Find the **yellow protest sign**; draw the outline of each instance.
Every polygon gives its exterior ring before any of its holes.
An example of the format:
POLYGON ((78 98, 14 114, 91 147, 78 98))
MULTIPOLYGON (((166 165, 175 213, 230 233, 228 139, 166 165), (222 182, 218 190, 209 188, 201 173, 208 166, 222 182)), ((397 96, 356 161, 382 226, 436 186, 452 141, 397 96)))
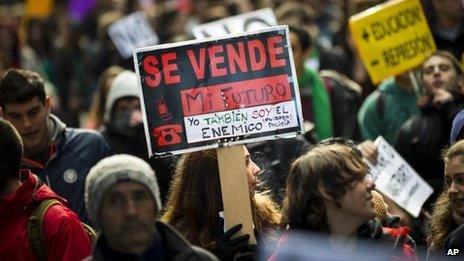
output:
POLYGON ((27 0, 26 3, 25 9, 26 11, 26 15, 25 16, 29 18, 44 18, 48 17, 53 9, 54 5, 54 0, 27 0))
POLYGON ((422 63, 425 58, 436 50, 436 47, 420 2, 419 0, 393 0, 386 3, 378 5, 363 12, 355 15, 351 17, 349 22, 350 30, 360 56, 370 76, 373 83, 376 84, 387 77, 400 74, 416 67, 422 63))

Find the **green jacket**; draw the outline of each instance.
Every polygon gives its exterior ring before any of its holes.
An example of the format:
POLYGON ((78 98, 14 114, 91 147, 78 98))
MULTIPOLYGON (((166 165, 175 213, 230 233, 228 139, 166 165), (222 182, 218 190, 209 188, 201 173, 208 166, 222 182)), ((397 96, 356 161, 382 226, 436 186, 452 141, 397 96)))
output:
POLYGON ((374 140, 380 135, 384 137, 388 143, 393 144, 395 143, 397 132, 404 122, 416 114, 421 113, 417 105, 417 98, 413 90, 409 92, 402 89, 396 84, 394 78, 391 78, 381 83, 378 89, 366 98, 358 113, 358 121, 363 139, 369 139, 374 140))
POLYGON ((299 77, 298 81, 300 92, 305 93, 310 93, 312 97, 312 105, 314 124, 315 125, 316 139, 319 141, 333 136, 333 128, 331 108, 330 100, 329 95, 318 73, 312 70, 305 67, 304 73, 299 77))

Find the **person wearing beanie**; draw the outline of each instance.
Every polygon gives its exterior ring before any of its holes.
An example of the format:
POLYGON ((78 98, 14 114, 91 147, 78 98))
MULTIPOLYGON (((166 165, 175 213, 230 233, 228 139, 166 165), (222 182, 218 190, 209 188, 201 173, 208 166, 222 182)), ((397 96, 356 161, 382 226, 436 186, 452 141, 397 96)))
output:
POLYGON ((104 124, 101 132, 111 148, 112 154, 129 154, 144 159, 158 174, 157 176, 160 187, 161 199, 164 199, 168 189, 171 177, 172 169, 174 165, 175 157, 169 157, 161 159, 150 159, 148 155, 147 145, 143 125, 143 120, 140 100, 141 92, 138 86, 136 74, 132 71, 128 70, 124 70, 115 77, 112 83, 106 99, 106 104, 104 114, 104 124))
POLYGON ((171 227, 157 220, 157 217, 161 210, 160 193, 155 173, 148 163, 137 157, 125 154, 120 154, 103 159, 92 168, 86 179, 85 186, 85 203, 88 214, 96 228, 101 231, 92 256, 87 260, 217 260, 214 256, 205 250, 191 245, 171 227))

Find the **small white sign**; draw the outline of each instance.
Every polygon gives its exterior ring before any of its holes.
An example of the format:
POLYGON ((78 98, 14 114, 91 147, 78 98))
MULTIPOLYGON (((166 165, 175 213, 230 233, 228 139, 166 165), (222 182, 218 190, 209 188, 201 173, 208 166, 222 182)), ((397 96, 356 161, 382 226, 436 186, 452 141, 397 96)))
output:
POLYGON ((132 57, 133 49, 146 46, 158 44, 159 40, 157 35, 154 31, 150 25, 148 20, 146 16, 143 12, 136 12, 126 16, 112 24, 108 29, 108 33, 113 42, 117 48, 119 52, 123 58, 127 58, 132 57))
POLYGON ((206 114, 187 117, 184 117, 184 123, 186 127, 187 143, 191 143, 224 138, 241 136, 278 130, 298 126, 298 116, 295 109, 295 101, 288 101, 277 104, 253 107, 206 114))
POLYGON ((419 214, 422 206, 428 198, 433 192, 433 190, 430 185, 425 182, 418 174, 394 149, 383 137, 379 136, 376 140, 375 143, 378 149, 377 165, 373 165, 369 161, 368 164, 371 168, 371 170, 377 190, 394 201, 398 205, 403 208, 416 218, 419 214))
POLYGON ((261 29, 277 25, 277 20, 271 8, 267 8, 231 17, 200 25, 193 27, 192 31, 195 38, 200 39, 210 37, 215 37, 222 36, 261 29))

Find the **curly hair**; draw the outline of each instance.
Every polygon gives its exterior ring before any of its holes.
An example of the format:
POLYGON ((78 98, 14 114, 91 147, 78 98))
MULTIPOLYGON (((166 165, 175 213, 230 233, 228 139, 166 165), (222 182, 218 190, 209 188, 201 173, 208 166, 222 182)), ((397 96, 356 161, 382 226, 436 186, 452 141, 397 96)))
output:
MULTIPOLYGON (((446 238, 451 231, 458 227, 457 223, 453 216, 453 212, 450 199, 448 193, 449 188, 445 185, 442 192, 434 204, 433 208, 432 217, 430 222, 429 233, 427 240, 429 247, 432 251, 442 250, 446 238)), ((463 157, 464 155, 464 140, 462 140, 457 142, 449 148, 443 151, 442 156, 443 160, 446 164, 454 158, 457 157, 463 157)), ((464 158, 461 159, 461 161, 464 165, 464 158)))
POLYGON ((290 172, 287 180, 286 191, 282 213, 282 226, 288 225, 292 229, 298 229, 319 232, 331 232, 327 222, 326 209, 322 196, 318 188, 321 184, 330 196, 335 200, 337 206, 340 206, 340 201, 352 182, 358 180, 362 180, 368 172, 369 168, 363 161, 359 153, 349 146, 340 144, 331 144, 317 147, 306 154, 298 158, 291 166, 290 172))
MULTIPOLYGON (((182 156, 178 163, 177 168, 171 186, 168 198, 162 219, 165 222, 173 226, 185 236, 191 243, 205 248, 211 250, 216 246, 217 240, 220 233, 220 227, 218 213, 223 210, 216 150, 212 149, 210 150, 200 151, 186 154, 182 156)), ((257 230, 265 237, 273 230, 278 228, 280 220, 280 213, 277 206, 267 194, 262 193, 260 194, 256 193, 251 199, 253 220, 257 230)))

